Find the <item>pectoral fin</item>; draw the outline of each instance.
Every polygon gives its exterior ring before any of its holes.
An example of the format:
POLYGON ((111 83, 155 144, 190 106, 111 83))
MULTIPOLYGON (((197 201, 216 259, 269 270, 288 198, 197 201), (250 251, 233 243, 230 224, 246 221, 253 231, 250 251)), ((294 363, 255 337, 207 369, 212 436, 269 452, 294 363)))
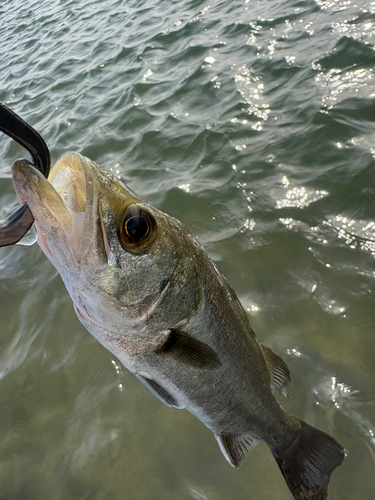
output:
POLYGON ((257 444, 259 440, 250 434, 217 434, 213 433, 223 454, 227 460, 231 465, 235 467, 239 467, 244 458, 249 451, 257 444))
POLYGON ((215 369, 221 366, 221 363, 219 357, 211 347, 204 343, 188 336, 180 333, 172 329, 165 343, 155 351, 156 353, 170 357, 182 363, 190 365, 196 368, 207 369, 215 369))
POLYGON ((278 389, 283 395, 287 397, 287 388, 290 381, 290 373, 288 368, 285 362, 270 349, 262 344, 261 345, 265 360, 271 376, 271 387, 273 390, 278 389))
POLYGON ((174 407, 179 408, 179 405, 176 399, 166 390, 163 387, 153 380, 137 374, 138 379, 160 400, 165 404, 170 407, 174 407))

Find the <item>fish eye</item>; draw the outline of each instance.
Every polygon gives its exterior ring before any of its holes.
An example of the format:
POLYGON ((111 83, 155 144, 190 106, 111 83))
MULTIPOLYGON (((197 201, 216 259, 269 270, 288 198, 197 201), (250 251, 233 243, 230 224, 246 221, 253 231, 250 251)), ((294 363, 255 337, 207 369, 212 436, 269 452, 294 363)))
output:
POLYGON ((152 214, 142 207, 132 204, 127 207, 124 216, 121 229, 121 242, 124 249, 135 253, 139 253, 139 251, 149 247, 156 237, 157 229, 156 221, 152 214))
POLYGON ((146 237, 150 230, 150 225, 148 221, 144 217, 140 216, 134 216, 125 221, 124 228, 127 236, 134 241, 138 241, 146 237))

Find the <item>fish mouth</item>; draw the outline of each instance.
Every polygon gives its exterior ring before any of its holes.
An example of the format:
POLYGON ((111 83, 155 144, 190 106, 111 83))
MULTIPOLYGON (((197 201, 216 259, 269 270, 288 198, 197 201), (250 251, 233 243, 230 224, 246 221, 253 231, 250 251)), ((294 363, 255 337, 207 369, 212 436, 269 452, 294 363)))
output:
MULTIPOLYGON (((84 228, 93 218, 100 219, 98 203, 98 191, 95 180, 95 166, 89 159, 77 153, 66 153, 56 163, 47 179, 27 161, 23 160, 16 161, 13 166, 13 182, 16 191, 21 200, 27 202, 35 219, 35 224, 38 234, 38 241, 43 250, 57 268, 55 249, 65 247, 64 254, 71 252, 81 244, 84 228)), ((88 240, 85 244, 89 244, 88 240)))

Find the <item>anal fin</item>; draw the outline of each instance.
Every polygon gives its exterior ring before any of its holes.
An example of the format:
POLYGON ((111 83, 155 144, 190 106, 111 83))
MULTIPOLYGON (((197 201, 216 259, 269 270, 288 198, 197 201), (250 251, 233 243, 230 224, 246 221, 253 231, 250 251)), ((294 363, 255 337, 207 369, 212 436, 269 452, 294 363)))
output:
POLYGON ((257 444, 259 440, 250 434, 217 434, 213 433, 223 454, 227 460, 231 465, 235 467, 239 467, 248 452, 257 444))
POLYGON ((174 407, 178 408, 180 407, 176 399, 166 390, 159 384, 153 380, 145 377, 141 375, 137 375, 138 379, 160 400, 166 405, 170 407, 174 407))
POLYGON ((288 396, 287 392, 287 388, 289 384, 290 380, 290 373, 286 363, 269 348, 261 344, 265 360, 270 373, 271 379, 271 388, 274 390, 279 390, 284 396, 288 396))

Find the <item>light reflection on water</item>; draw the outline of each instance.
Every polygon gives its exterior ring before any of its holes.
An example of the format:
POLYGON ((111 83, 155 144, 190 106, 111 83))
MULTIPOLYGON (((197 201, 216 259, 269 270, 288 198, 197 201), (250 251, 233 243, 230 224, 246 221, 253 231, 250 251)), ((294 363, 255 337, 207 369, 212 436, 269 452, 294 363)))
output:
MULTIPOLYGON (((374 423, 369 421, 366 417, 362 415, 362 410, 365 406, 372 407, 374 402, 365 402, 361 397, 360 390, 343 382, 338 381, 336 376, 329 374, 322 366, 318 369, 320 373, 319 380, 312 388, 316 400, 315 404, 325 407, 332 406, 343 415, 348 418, 353 428, 359 431, 373 448, 372 454, 375 459, 375 444, 374 423)), ((287 355, 301 359, 306 367, 311 369, 314 364, 312 360, 302 353, 295 347, 287 349, 287 355)), ((347 450, 347 453, 351 451, 347 450)))

